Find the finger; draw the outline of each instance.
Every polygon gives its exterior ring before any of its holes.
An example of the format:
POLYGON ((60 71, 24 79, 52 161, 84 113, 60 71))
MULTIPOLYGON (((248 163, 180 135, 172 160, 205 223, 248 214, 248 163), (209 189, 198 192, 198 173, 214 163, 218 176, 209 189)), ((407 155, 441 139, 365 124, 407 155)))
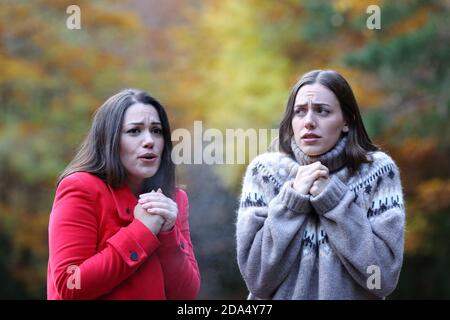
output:
POLYGON ((150 201, 157 201, 164 202, 166 201, 173 202, 173 200, 165 196, 164 194, 154 192, 156 193, 146 194, 138 199, 139 203, 142 203, 150 201))
POLYGON ((169 218, 174 216, 170 210, 163 208, 157 207, 159 208, 150 208, 146 209, 147 212, 152 214, 156 214, 166 217, 164 218, 169 218))
POLYGON ((163 194, 162 191, 160 192, 156 192, 148 193, 142 196, 141 198, 148 197, 163 198, 172 199, 168 197, 163 194))
POLYGON ((317 161, 305 167, 309 167, 307 168, 314 170, 320 169, 327 170, 329 169, 323 164, 319 161, 317 161))
POLYGON ((157 208, 159 207, 174 211, 176 212, 178 209, 177 205, 174 203, 169 201, 165 201, 154 200, 150 201, 139 201, 141 205, 144 209, 153 208, 157 208))
POLYGON ((308 179, 311 184, 311 185, 320 177, 328 178, 327 177, 328 175, 326 171, 322 170, 317 170, 308 176, 308 179))
POLYGON ((175 216, 176 214, 177 216, 178 208, 176 204, 171 202, 167 202, 151 201, 152 202, 147 202, 143 204, 142 205, 143 209, 148 210, 146 209, 155 208, 160 208, 168 210, 172 212, 174 212, 175 216))
POLYGON ((153 190, 151 192, 145 193, 139 195, 140 199, 141 197, 145 197, 153 194, 154 193, 156 192, 153 190))
POLYGON ((310 168, 310 169, 315 170, 324 170, 328 172, 329 172, 329 169, 319 161, 318 161, 314 163, 313 163, 310 168))
POLYGON ((322 165, 321 167, 320 165, 320 170, 322 170, 326 171, 327 175, 329 174, 329 170, 326 166, 322 165))
POLYGON ((298 171, 297 172, 297 176, 301 176, 304 175, 304 176, 312 174, 314 171, 319 170, 324 170, 328 172, 328 168, 325 166, 321 164, 322 163, 318 161, 308 165, 299 167, 298 171))
POLYGON ((175 218, 175 216, 168 210, 160 208, 149 208, 151 209, 147 209, 147 211, 149 214, 158 215, 169 221, 173 221, 175 218))
POLYGON ((159 188, 155 191, 156 190, 151 190, 150 192, 144 193, 139 195, 139 197, 142 197, 147 195, 156 194, 164 194, 161 188, 159 188))
POLYGON ((166 201, 153 201, 142 204, 142 205, 145 209, 146 206, 147 208, 152 207, 159 207, 168 209, 173 211, 177 211, 178 208, 176 204, 172 202, 166 201))
POLYGON ((143 209, 143 207, 139 204, 138 203, 135 207, 134 212, 135 215, 141 213, 145 213, 145 209, 143 209))
POLYGON ((153 208, 157 208, 170 209, 174 207, 170 205, 170 204, 162 202, 150 201, 152 202, 147 202, 142 204, 142 208, 146 209, 153 208))
POLYGON ((319 176, 314 182, 315 185, 320 185, 324 183, 328 180, 328 178, 321 176, 319 176))
POLYGON ((310 170, 316 170, 320 168, 322 166, 323 166, 321 162, 319 161, 315 161, 317 162, 314 162, 310 164, 307 166, 306 167, 310 170))
POLYGON ((320 181, 318 180, 322 179, 320 177, 314 181, 312 185, 311 189, 317 187, 318 187, 318 186, 320 183, 320 181))
POLYGON ((328 178, 328 170, 318 169, 320 170, 316 170, 315 173, 317 174, 317 178, 324 178, 324 179, 328 178))

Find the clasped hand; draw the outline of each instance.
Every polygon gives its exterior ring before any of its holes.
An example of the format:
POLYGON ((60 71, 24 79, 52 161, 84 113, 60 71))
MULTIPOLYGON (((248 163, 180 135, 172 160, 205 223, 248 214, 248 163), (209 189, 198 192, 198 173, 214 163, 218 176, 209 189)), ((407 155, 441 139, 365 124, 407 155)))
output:
POLYGON ((321 193, 325 188, 328 184, 330 180, 329 175, 329 171, 327 167, 321 164, 322 163, 318 161, 311 164, 302 166, 298 168, 297 174, 293 183, 293 188, 299 192, 303 194, 309 194, 315 197, 321 193))
POLYGON ((170 198, 164 195, 161 189, 158 189, 157 192, 153 191, 149 193, 141 194, 134 211, 135 218, 141 220, 155 235, 162 231, 168 231, 172 229, 176 222, 178 211, 177 204, 170 198))

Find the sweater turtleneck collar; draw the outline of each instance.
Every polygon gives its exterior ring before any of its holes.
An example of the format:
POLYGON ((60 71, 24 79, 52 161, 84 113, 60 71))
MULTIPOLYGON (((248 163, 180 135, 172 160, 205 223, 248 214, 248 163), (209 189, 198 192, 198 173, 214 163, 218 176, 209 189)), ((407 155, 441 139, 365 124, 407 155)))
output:
POLYGON ((294 137, 292 137, 291 142, 291 147, 296 160, 300 165, 307 165, 317 161, 319 161, 329 169, 330 173, 337 171, 345 165, 346 161, 345 149, 347 142, 347 136, 343 136, 336 144, 334 147, 327 152, 321 155, 317 156, 309 156, 304 153, 300 148, 295 141, 294 137))

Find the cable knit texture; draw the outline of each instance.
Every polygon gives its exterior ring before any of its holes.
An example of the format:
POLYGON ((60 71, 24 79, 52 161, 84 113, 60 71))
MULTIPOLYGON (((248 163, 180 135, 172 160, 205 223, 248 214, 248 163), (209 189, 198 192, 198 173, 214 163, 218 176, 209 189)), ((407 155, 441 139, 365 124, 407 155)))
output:
POLYGON ((403 260, 405 212, 399 170, 393 160, 386 154, 380 151, 369 153, 373 163, 362 164, 356 173, 350 174, 345 164, 345 148, 347 141, 345 136, 327 153, 318 157, 310 157, 304 154, 294 142, 292 148, 296 159, 280 152, 265 153, 255 158, 248 167, 244 179, 236 228, 238 264, 243 277, 250 292, 249 299, 383 299, 393 291, 397 284, 403 260), (299 166, 320 161, 330 169, 330 182, 318 196, 302 195, 291 187, 299 166))
POLYGON ((294 136, 291 140, 291 147, 294 154, 295 158, 299 165, 307 165, 319 161, 328 168, 331 173, 337 171, 345 165, 345 149, 347 142, 347 136, 343 136, 338 142, 330 151, 322 155, 318 156, 309 156, 302 152, 300 148, 295 141, 294 136))

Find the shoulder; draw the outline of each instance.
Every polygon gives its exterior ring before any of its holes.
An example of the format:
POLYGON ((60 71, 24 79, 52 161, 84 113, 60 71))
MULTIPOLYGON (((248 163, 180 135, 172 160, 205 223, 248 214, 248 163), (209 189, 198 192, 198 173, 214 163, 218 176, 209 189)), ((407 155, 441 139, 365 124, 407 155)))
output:
POLYGON ((386 153, 382 151, 377 151, 369 153, 369 157, 371 157, 373 161, 374 164, 379 165, 395 165, 395 163, 393 159, 386 153))
POLYGON ((297 163, 288 155, 284 153, 280 152, 270 152, 259 155, 252 160, 247 169, 247 174, 255 175, 257 173, 261 171, 272 174, 278 176, 285 176, 289 175, 290 171, 297 163))
POLYGON ((367 193, 371 193, 371 190, 380 189, 392 190, 392 188, 401 188, 400 173, 395 161, 386 153, 381 151, 376 151, 368 154, 372 162, 362 164, 358 170, 354 175, 355 179, 350 187, 352 190, 357 191, 361 190, 367 193))
POLYGON ((298 165, 289 155, 279 152, 268 152, 270 153, 265 153, 258 156, 252 160, 247 169, 243 182, 242 188, 244 197, 247 193, 261 192, 271 197, 279 192, 283 184, 287 181, 298 165))
POLYGON ((91 197, 98 193, 103 193, 107 191, 106 183, 98 177, 90 173, 86 172, 76 172, 67 176, 60 181, 57 187, 57 194, 60 194, 70 192, 77 192, 82 193, 91 197))
POLYGON ((86 184, 90 184, 92 183, 97 185, 98 184, 104 184, 104 182, 98 177, 90 173, 86 172, 76 172, 67 176, 61 180, 60 184, 65 183, 65 184, 69 183, 86 184))
POLYGON ((399 170, 395 162, 387 153, 380 151, 374 151, 376 152, 371 152, 367 155, 371 161, 370 163, 366 163, 362 164, 359 170, 358 170, 360 174, 365 175, 370 174, 383 175, 395 173, 400 171, 399 170))

